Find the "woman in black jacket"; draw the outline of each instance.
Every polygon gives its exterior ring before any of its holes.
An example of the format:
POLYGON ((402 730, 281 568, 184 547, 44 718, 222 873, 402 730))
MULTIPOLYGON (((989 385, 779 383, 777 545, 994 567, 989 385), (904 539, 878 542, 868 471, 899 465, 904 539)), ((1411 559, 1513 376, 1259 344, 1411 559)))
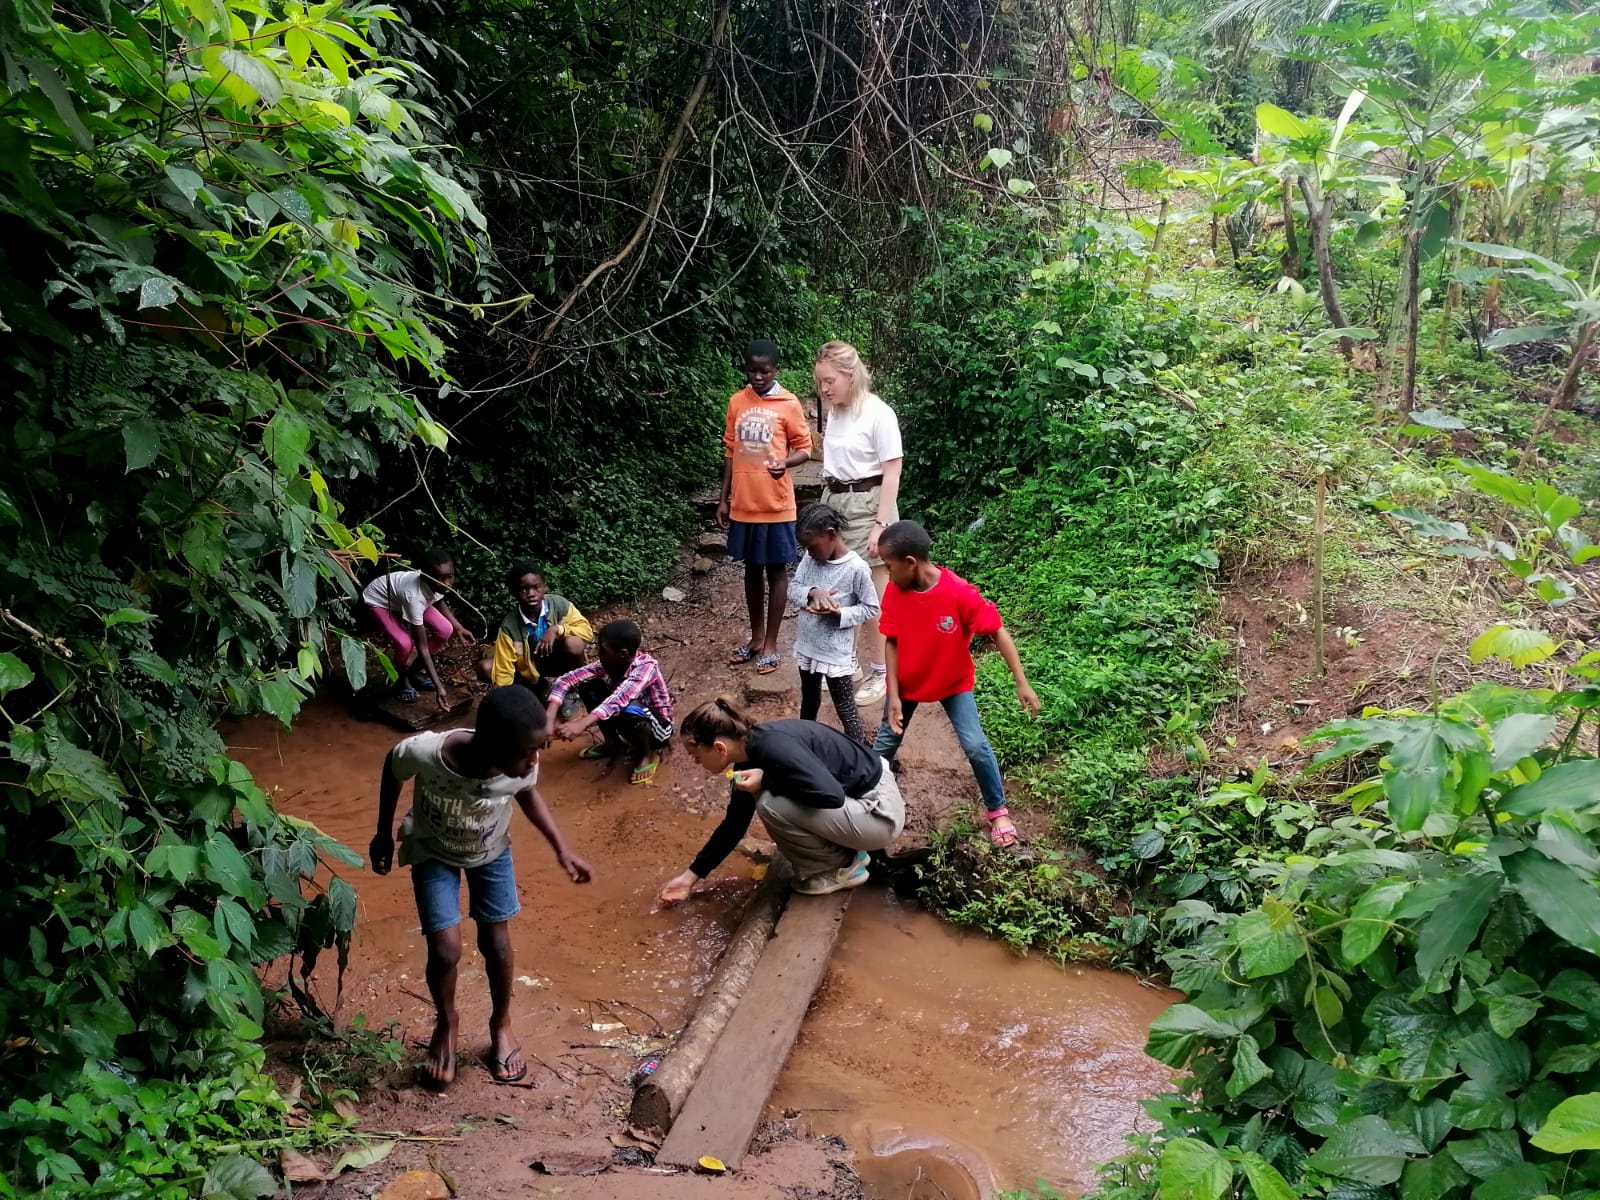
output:
POLYGON ((904 803, 891 770, 878 754, 826 725, 795 719, 754 724, 731 700, 720 698, 695 708, 683 721, 679 731, 695 761, 710 773, 728 775, 732 785, 726 814, 688 870, 668 882, 657 896, 664 906, 686 899, 697 882, 710 874, 738 844, 756 813, 793 867, 795 891, 817 896, 861 885, 867 880, 868 851, 884 849, 899 835, 904 823, 904 803))

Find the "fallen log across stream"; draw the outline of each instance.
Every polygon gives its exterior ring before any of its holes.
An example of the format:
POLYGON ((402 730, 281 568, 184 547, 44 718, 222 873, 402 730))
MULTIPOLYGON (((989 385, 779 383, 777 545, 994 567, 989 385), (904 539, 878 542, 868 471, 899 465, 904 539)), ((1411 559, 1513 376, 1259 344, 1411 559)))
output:
POLYGON ((771 863, 764 883, 749 903, 696 1006, 696 1010, 655 1072, 637 1086, 630 1110, 630 1125, 658 1136, 668 1133, 745 991, 770 940, 789 896, 792 873, 786 859, 780 856, 771 863))
POLYGON ((777 1078, 794 1043, 807 1010, 822 979, 852 894, 845 890, 825 897, 791 896, 745 987, 656 1156, 658 1166, 694 1167, 705 1155, 718 1159, 729 1169, 737 1169, 747 1151, 777 1078))

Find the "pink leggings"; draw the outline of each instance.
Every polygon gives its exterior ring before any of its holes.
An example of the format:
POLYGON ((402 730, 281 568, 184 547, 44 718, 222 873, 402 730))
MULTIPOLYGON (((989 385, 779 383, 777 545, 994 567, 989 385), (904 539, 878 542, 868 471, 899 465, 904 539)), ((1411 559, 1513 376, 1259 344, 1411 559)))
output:
MULTIPOLYGON (((391 641, 397 652, 398 665, 409 666, 416 656, 416 650, 413 638, 409 630, 401 624, 389 610, 369 605, 369 611, 386 637, 391 641)), ((429 632, 428 647, 430 654, 436 654, 444 648, 453 632, 453 627, 444 615, 431 605, 424 613, 424 627, 429 632)))

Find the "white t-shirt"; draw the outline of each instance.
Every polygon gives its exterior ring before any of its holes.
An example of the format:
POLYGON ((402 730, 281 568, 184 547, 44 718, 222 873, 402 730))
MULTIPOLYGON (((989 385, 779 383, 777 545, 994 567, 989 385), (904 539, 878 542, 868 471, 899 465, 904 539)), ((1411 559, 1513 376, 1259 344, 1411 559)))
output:
POLYGON ((386 609, 407 626, 423 625, 426 610, 433 605, 442 593, 435 589, 422 570, 409 570, 392 572, 374 579, 363 592, 363 601, 369 606, 386 609))
POLYGON ((869 392, 862 397, 857 414, 830 408, 824 434, 823 470, 826 477, 844 482, 850 482, 882 474, 884 463, 904 457, 898 421, 892 409, 877 395, 869 392))
POLYGON ((481 866, 498 858, 509 846, 509 831, 515 794, 536 784, 538 773, 537 758, 532 773, 519 779, 499 774, 483 779, 465 777, 448 768, 441 756, 442 745, 456 730, 421 733, 401 741, 392 752, 392 769, 399 780, 414 779, 413 805, 401 824, 399 860, 402 866, 430 860, 462 868, 481 866))

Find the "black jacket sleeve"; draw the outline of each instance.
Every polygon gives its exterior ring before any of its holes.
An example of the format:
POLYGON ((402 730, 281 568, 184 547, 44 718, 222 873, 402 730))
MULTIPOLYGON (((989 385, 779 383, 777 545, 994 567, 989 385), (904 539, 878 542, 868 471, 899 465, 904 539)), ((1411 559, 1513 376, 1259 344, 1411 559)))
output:
POLYGON ((730 787, 730 798, 722 821, 709 837, 703 848, 690 865, 690 870, 701 879, 705 878, 719 866, 738 844, 748 830, 755 811, 756 796, 730 787))

